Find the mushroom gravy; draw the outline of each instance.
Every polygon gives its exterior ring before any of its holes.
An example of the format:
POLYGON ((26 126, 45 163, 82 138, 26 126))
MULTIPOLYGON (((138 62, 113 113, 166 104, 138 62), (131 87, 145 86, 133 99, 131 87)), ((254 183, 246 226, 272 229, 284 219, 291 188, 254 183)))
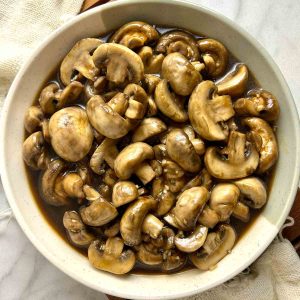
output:
MULTIPOLYGON (((39 170, 36 171, 31 169, 30 167, 27 167, 27 171, 28 179, 34 198, 41 211, 48 222, 63 239, 70 244, 71 244, 74 249, 87 256, 87 246, 85 245, 82 247, 77 246, 72 242, 72 238, 66 232, 63 221, 64 215, 66 211, 74 211, 78 212, 83 205, 88 207, 88 203, 92 204, 94 200, 88 201, 87 199, 92 196, 94 192, 93 190, 85 191, 84 192, 86 200, 82 198, 78 203, 75 198, 66 202, 64 206, 55 206, 48 204, 43 195, 42 190, 42 181, 41 176, 43 175, 43 171, 39 170)), ((224 225, 218 225, 215 227, 207 228, 209 227, 209 225, 199 222, 203 225, 200 225, 209 229, 206 230, 206 232, 202 234, 208 237, 211 232, 215 232, 215 228, 219 228, 220 232, 219 238, 222 239, 227 236, 229 240, 231 235, 232 238, 231 225, 235 230, 237 235, 233 243, 235 243, 243 236, 259 214, 260 210, 258 209, 250 209, 247 218, 248 218, 250 214, 250 219, 246 223, 241 221, 234 217, 229 218, 230 214, 233 216, 238 213, 237 211, 234 213, 232 208, 230 213, 226 212, 220 210, 220 207, 216 206, 215 209, 210 210, 208 213, 213 212, 219 218, 217 222, 224 225), (224 213, 223 219, 222 221, 221 217, 224 213), (227 225, 230 221, 231 226, 227 225), (229 214, 229 216, 226 215, 229 214)), ((141 274, 139 273, 150 274, 159 274, 163 272, 178 272, 184 271, 191 268, 195 265, 199 268, 203 270, 207 268, 206 262, 202 262, 198 264, 197 258, 198 260, 197 253, 193 256, 186 251, 190 250, 184 250, 187 252, 182 252, 183 254, 182 263, 178 264, 178 267, 173 267, 171 262, 167 262, 170 264, 163 269, 162 269, 160 264, 154 264, 152 262, 148 264, 139 262, 143 259, 141 254, 139 258, 140 261, 136 260, 134 267, 129 270, 132 273, 141 274), (187 257, 190 256, 190 259, 187 257)), ((241 107, 233 108, 239 111, 240 116, 235 115, 234 122, 230 123, 228 119, 232 120, 234 119, 232 117, 225 120, 220 120, 217 122, 222 122, 221 129, 222 132, 226 131, 225 127, 231 131, 231 132, 235 132, 236 129, 242 134, 238 133, 235 137, 233 133, 230 135, 233 141, 237 141, 243 138, 244 134, 242 133, 247 133, 247 143, 251 144, 252 142, 258 149, 258 153, 260 148, 256 143, 262 142, 257 140, 262 138, 256 136, 256 134, 252 134, 248 129, 249 126, 251 129, 251 124, 242 124, 243 120, 245 119, 244 116, 251 117, 257 117, 253 111, 253 107, 245 109, 243 100, 239 100, 241 103, 241 107)), ((212 82, 217 83, 222 80, 223 77, 234 72, 238 73, 239 72, 238 68, 244 67, 229 51, 228 54, 228 61, 226 66, 220 75, 215 76, 211 76, 207 73, 212 72, 213 67, 210 67, 213 61, 217 58, 212 54, 205 57, 205 50, 201 55, 198 66, 196 64, 190 65, 195 67, 195 69, 199 67, 199 73, 203 72, 202 73, 203 80, 212 80, 212 82)), ((210 192, 214 190, 217 186, 221 186, 224 182, 227 183, 231 182, 235 180, 238 187, 236 188, 242 200, 246 201, 239 202, 243 207, 249 209, 245 204, 249 204, 246 195, 248 196, 249 192, 247 189, 246 184, 238 183, 238 178, 249 177, 255 170, 257 166, 249 174, 245 175, 238 175, 234 178, 221 178, 217 170, 213 170, 214 166, 212 164, 212 170, 208 171, 213 175, 212 179, 212 183, 207 188, 210 192), (239 191, 244 191, 242 197, 242 192, 239 191)), ((191 228, 185 224, 186 220, 184 218, 182 225, 178 225, 182 220, 176 219, 178 223, 174 224, 174 219, 171 218, 167 219, 162 217, 166 216, 170 216, 170 208, 167 212, 159 216, 160 223, 161 221, 164 227, 165 226, 172 228, 178 235, 177 240, 177 244, 172 246, 172 250, 165 251, 161 256, 162 256, 167 252, 172 257, 173 250, 179 252, 182 242, 179 240, 184 240, 184 236, 183 232, 188 233, 192 233, 195 228, 194 224, 191 228), (178 226, 179 230, 175 228, 178 226)), ((255 90, 256 92, 261 89, 261 87, 251 72, 247 70, 248 77, 243 87, 242 86, 243 91, 239 91, 226 87, 226 81, 225 79, 224 90, 229 91, 228 94, 231 94, 233 103, 237 103, 237 99, 246 99, 250 97, 255 97, 253 93, 252 94, 248 91, 255 90)), ((87 231, 92 233, 95 237, 100 238, 105 238, 104 229, 107 229, 109 226, 114 224, 116 220, 120 220, 124 216, 126 211, 128 211, 128 207, 132 206, 132 199, 128 202, 124 202, 123 206, 117 206, 118 216, 113 215, 111 220, 102 225, 99 226, 87 224, 83 225, 87 230, 87 231)), ((101 184, 104 175, 93 173, 89 166, 89 162, 91 157, 93 153, 100 144, 103 143, 100 138, 100 142, 98 141, 94 131, 93 145, 89 146, 85 146, 90 149, 83 159, 83 165, 88 169, 86 177, 92 177, 87 180, 89 186, 93 187, 99 190, 99 184, 101 184)), ((205 136, 205 134, 201 134, 196 130, 196 138, 200 136, 201 138, 205 139, 205 149, 208 149, 210 147, 220 147, 221 158, 219 165, 222 166, 223 161, 227 161, 228 152, 231 150, 226 150, 226 143, 223 138, 219 140, 209 136, 205 136), (225 149, 224 153, 222 151, 225 149)), ((184 138, 188 139, 186 143, 189 143, 189 136, 187 132, 181 129, 183 128, 178 125, 178 123, 171 120, 171 116, 167 115, 159 105, 156 105, 159 107, 158 112, 153 116, 160 119, 164 124, 160 126, 165 126, 164 123, 168 127, 172 126, 172 132, 175 133, 174 127, 180 127, 180 134, 182 134, 180 139, 184 138), (184 133, 181 132, 184 131, 184 133)), ((147 182, 143 185, 142 180, 138 178, 137 172, 135 175, 130 176, 130 180, 139 187, 139 192, 140 198, 147 198, 143 196, 145 195, 151 194, 152 186, 153 181, 147 182), (147 192, 143 195, 140 191, 143 186, 147 192)), ((267 190, 267 193, 270 188, 274 172, 274 168, 271 164, 266 167, 267 169, 262 171, 261 174, 257 174, 251 175, 258 178, 264 182, 267 190)), ((193 61, 192 57, 187 57, 193 52, 192 46, 183 56, 185 56, 188 58, 176 57, 170 57, 170 65, 165 67, 171 69, 175 65, 181 66, 185 64, 185 60, 188 61, 193 61)), ((65 86, 64 85, 60 74, 59 65, 44 83, 43 88, 50 83, 53 83, 57 86, 61 87, 65 86)), ((87 111, 86 105, 87 101, 86 96, 85 90, 72 101, 70 105, 64 105, 61 107, 74 106, 79 107, 87 111)), ((155 135, 147 137, 146 141, 150 146, 154 146, 161 143, 164 138, 164 143, 166 143, 167 136, 163 137, 163 133, 159 133, 155 135)), ((50 154, 51 161, 53 162, 53 159, 61 157, 67 159, 62 155, 64 155, 61 149, 53 149, 49 143, 45 143, 45 146, 50 154)), ((191 166, 195 169, 184 172, 186 173, 182 177, 187 179, 185 179, 185 184, 192 179, 199 173, 199 169, 197 168, 197 164, 200 164, 200 160, 191 166)), ((125 242, 125 250, 129 249, 133 249, 135 253, 142 250, 138 249, 138 248, 141 243, 131 239, 132 237, 130 232, 127 242, 125 242), (133 247, 126 246, 127 245, 131 245, 132 242, 133 247)), ((168 82, 164 88, 172 89, 175 90, 176 82, 176 78, 173 77, 175 71, 167 73, 166 71, 164 78, 168 78, 168 82)), ((117 150, 121 152, 125 147, 129 145, 131 139, 134 139, 134 134, 128 133, 117 146, 117 150)), ((194 87, 190 88, 188 82, 186 85, 186 90, 191 90, 186 93, 181 90, 183 83, 180 83, 178 90, 177 94, 180 94, 181 99, 189 96, 191 100, 190 95, 195 92, 194 87)), ((73 74, 70 74, 70 78, 76 78, 74 79, 85 84, 84 89, 86 90, 86 80, 84 75, 77 71, 75 73, 73 70, 73 74)), ((168 33, 175 30, 181 30, 183 29, 168 28, 166 27, 154 26, 158 33, 163 36, 168 33)), ((179 152, 180 146, 175 143, 176 147, 173 150, 175 149, 174 153, 168 151, 169 156, 172 156, 172 161, 169 157, 166 163, 176 161, 181 159, 176 157, 176 152, 179 152)), ((151 244, 155 238, 149 236, 151 235, 144 232, 143 240, 142 245, 147 244, 151 244)), ((72 173, 76 174, 79 172, 78 167, 76 163, 70 163, 68 169, 68 174, 72 173)), ((228 186, 229 190, 225 194, 218 197, 223 197, 226 204, 230 207, 226 201, 229 194, 234 195, 235 191, 232 190, 232 184, 228 186)), ((163 163, 164 159, 159 161, 159 167, 151 165, 152 169, 156 171, 155 167, 164 169, 165 168, 167 169, 169 165, 163 163)), ((204 201, 208 203, 208 194, 204 195, 206 192, 199 189, 195 190, 195 194, 204 193, 203 197, 204 201)), ((249 145, 245 153, 246 158, 251 156, 251 151, 255 152, 254 145, 252 149, 249 145)), ((177 40, 177 44, 173 45, 176 50, 172 52, 178 51, 181 53, 183 46, 177 40)), ((170 166, 169 173, 173 170, 176 174, 182 170, 183 165, 180 165, 181 168, 176 169, 176 166, 170 166)), ((111 33, 107 35, 100 37, 101 40, 106 42, 113 37, 111 33)), ((39 93, 33 104, 35 106, 41 105, 40 98, 41 93, 39 93)), ((158 228, 154 226, 160 226, 159 224, 151 227, 153 224, 149 218, 149 222, 151 229, 149 230, 159 230, 161 236, 162 232, 161 229, 156 229, 158 228)), ((92 255, 97 256, 96 249, 102 249, 103 246, 99 244, 101 242, 97 243, 93 249, 95 253, 92 255)), ((183 194, 181 187, 178 191, 172 192, 176 197, 181 198, 181 194, 183 194)), ((122 89, 118 88, 116 84, 112 83, 110 88, 111 90, 116 89, 119 91, 122 91, 124 87, 122 85, 122 89)), ((193 34, 194 38, 197 40, 205 40, 205 36, 193 34)), ((205 153, 201 153, 203 154, 196 155, 201 157, 201 169, 205 166, 203 157, 205 153)), ((271 103, 267 108, 263 108, 261 117, 264 118, 264 111, 270 110, 270 108, 273 104, 271 103)), ((129 99, 131 99, 132 95, 136 96, 137 92, 132 91, 128 91, 129 99)), ((149 69, 153 68, 150 73, 160 76, 160 74, 155 71, 155 67, 149 67, 149 69)), ((226 98, 227 93, 225 92, 221 95, 224 95, 224 105, 227 105, 228 98, 226 98)), ((127 170, 127 161, 122 170, 116 170, 114 171, 124 172, 127 170)), ((273 131, 276 120, 269 121, 273 131)), ((102 268, 94 262, 90 262, 97 268, 102 269, 102 268)), ((29 137, 31 134, 25 131, 25 139, 29 137)), ((126 43, 122 39, 118 41, 113 41, 116 43, 126 43)), ((118 243, 112 245, 114 249, 119 247, 118 243)), ((149 253, 152 246, 146 249, 145 253, 149 253)), ((177 204, 173 203, 171 211, 173 211, 177 204)), ((158 41, 150 42, 149 45, 152 46, 158 41)), ((185 124, 189 124, 188 120, 184 121, 179 121, 185 124)), ((191 186, 190 190, 194 188, 198 188, 199 184, 195 186, 191 186)), ((185 165, 183 170, 187 170, 190 166, 185 165)), ((147 148, 143 148, 143 152, 145 153, 149 150, 147 148)), ((208 158, 205 163, 207 165, 207 169, 209 169, 208 158)), ((269 92, 266 97, 272 98, 271 96, 274 98, 269 92)), ((110 271, 118 275, 119 269, 116 271, 110 271)), ((149 61, 146 57, 143 64, 145 64, 149 61)), ((102 76, 110 77, 107 75, 108 71, 107 73, 103 73, 102 76)), ((133 220, 134 216, 132 215, 127 217, 133 220)), ((200 144, 193 144, 195 149, 200 144)), ((93 122, 90 118, 90 123, 95 127, 93 122)), ((169 134, 167 139, 171 140, 171 135, 169 134)), ((126 180, 122 178, 122 174, 118 177, 122 180, 126 180)), ((165 59, 167 56, 165 52, 163 59, 165 59)), ((122 233, 122 237, 126 236, 126 233, 122 233)), ((199 248, 190 252, 197 252, 199 248)), ((201 79, 195 79, 198 82, 201 82, 201 79)), ((62 172, 61 178, 66 175, 62 172)), ((105 191, 100 190, 101 196, 103 191, 105 195, 105 191)), ((149 208, 152 205, 149 199, 149 208)), ((203 185, 203 177, 201 180, 201 185, 203 185)), ((117 178, 111 178, 113 182, 117 178)), ((205 208, 203 203, 201 210, 205 208)), ((257 98, 259 102, 260 93, 257 98)), ((102 84, 99 80, 99 87, 102 84)), ((106 100, 111 99, 110 95, 106 100)), ((186 197, 192 197, 191 196, 186 194, 186 197)), ((217 197, 216 200, 216 202, 220 201, 217 197)), ((208 243, 207 248, 209 249, 210 245, 208 243)), ((145 57, 149 54, 145 52, 145 57)), ((214 204, 210 203, 211 208, 214 204)), ((134 37, 132 43, 135 43, 134 37)), ((106 167, 105 171, 110 168, 106 167)), ((222 258, 221 256, 216 263, 222 258)), ((94 50, 89 53, 94 54, 93 53, 94 50)), ((146 86, 146 90, 150 86, 146 86)), ((95 105, 99 105, 98 101, 95 105)), ((114 139, 117 137, 109 137, 114 139)), ((139 142, 139 138, 137 138, 137 142, 139 142)), ((156 176, 155 174, 156 178, 163 175, 156 176)), ((196 78, 199 75, 195 74, 196 78)), ((155 253, 156 257, 159 254, 155 253)), ((121 115, 125 113, 122 111, 121 115)), ((192 199, 188 198, 190 202, 192 199)), ((127 47, 130 48, 128 43, 127 47)), ((208 96, 210 97, 211 91, 208 96)), ((134 104, 137 105, 135 100, 134 104)), ((49 114, 51 117, 52 112, 49 114)), ((187 110, 186 106, 184 110, 187 110)), ((111 176, 115 177, 115 174, 111 176)), ((82 214, 81 216, 82 220, 83 218, 82 214)), ((120 237, 120 234, 116 235, 120 237)), ((113 236, 111 239, 115 239, 113 236)), ((164 260, 166 258, 160 258, 164 260)), ((157 125, 159 128, 160 124, 157 125)), ((103 269, 104 270, 108 271, 107 269, 103 269)), ((169 52, 167 52, 169 57, 169 52)), ((217 68, 215 65, 215 70, 217 68)), ((106 81, 108 79, 103 79, 106 81)), ((62 91, 61 95, 64 93, 62 91)), ((128 111, 128 116, 130 113, 128 111)), ((165 129, 161 131, 166 131, 165 129)), ((44 136, 46 134, 43 132, 44 136)), ((174 138, 176 141, 176 136, 174 138)), ((156 157, 157 161, 159 159, 156 157)), ((24 158, 25 162, 27 160, 24 158)), ((136 196, 134 199, 138 198, 136 196)), ((194 79, 191 79, 192 82, 194 79)), ((145 84, 142 86, 145 87, 145 84)), ((197 123, 197 120, 194 122, 197 123)), ((128 189, 128 186, 125 187, 128 189)), ((234 205, 237 207, 237 204, 234 205)), ((151 208, 148 210, 151 211, 151 208)), ((161 35, 159 38, 161 39, 161 35)), ((118 49, 114 49, 117 51, 118 49)), ((142 55, 140 52, 140 56, 142 55)), ((124 91, 125 92, 127 86, 124 91)), ((60 139, 58 136, 58 140, 60 139)), ((62 188, 61 186, 58 188, 62 188)), ((124 195, 122 199, 124 199, 124 195)), ((141 47, 137 48, 140 49, 141 47)), ((197 116, 193 117, 196 118, 197 116)), ((185 101, 188 102, 188 100, 185 101)), ((160 191, 163 192, 163 190, 160 191)), ((179 202, 179 200, 176 201, 179 202)))

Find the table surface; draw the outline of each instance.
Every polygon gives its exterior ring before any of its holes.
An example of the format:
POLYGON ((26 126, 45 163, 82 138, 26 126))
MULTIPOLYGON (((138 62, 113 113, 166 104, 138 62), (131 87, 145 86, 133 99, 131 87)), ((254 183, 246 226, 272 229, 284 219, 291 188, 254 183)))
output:
MULTIPOLYGON (((215 10, 235 21, 262 43, 279 66, 289 85, 295 100, 300 113, 300 58, 300 1, 290 0, 267 0, 263 1, 243 0, 194 0, 191 1, 215 10)), ((14 219, 12 219, 4 232, 0 236, 0 299, 10 300, 15 299, 50 299, 54 298, 58 300, 94 299, 100 300, 107 299, 105 295, 92 290, 74 281, 48 262, 31 244, 25 236, 14 219)), ((1 183, 0 185, 0 210, 7 206, 1 183)), ((88 3, 96 2, 96 0, 87 0, 88 3)), ((0 228, 4 225, 2 221, 0 228)))

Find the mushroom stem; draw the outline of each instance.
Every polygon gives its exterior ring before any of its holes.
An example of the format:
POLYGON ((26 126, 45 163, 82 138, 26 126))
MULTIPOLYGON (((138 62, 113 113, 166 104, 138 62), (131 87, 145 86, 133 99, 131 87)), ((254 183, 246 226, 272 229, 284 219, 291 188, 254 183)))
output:
POLYGON ((158 218, 151 214, 148 214, 145 218, 143 223, 142 226, 142 230, 144 233, 149 234, 152 238, 156 239, 159 235, 161 232, 164 225, 158 218))
POLYGON ((135 170, 135 174, 137 175, 144 185, 145 185, 154 179, 156 175, 155 171, 152 168, 148 163, 144 162, 139 165, 139 167, 135 170))

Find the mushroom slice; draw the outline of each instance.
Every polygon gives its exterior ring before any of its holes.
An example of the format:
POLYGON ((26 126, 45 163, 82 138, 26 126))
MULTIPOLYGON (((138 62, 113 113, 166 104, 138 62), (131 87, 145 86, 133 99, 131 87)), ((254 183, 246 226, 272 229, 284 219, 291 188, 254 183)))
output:
POLYGON ((274 95, 267 91, 259 89, 260 90, 252 90, 249 94, 248 92, 248 97, 238 99, 234 104, 234 108, 238 116, 252 116, 259 117, 267 121, 275 121, 279 118, 280 108, 278 102, 274 95))
POLYGON ((193 178, 182 188, 182 192, 190 188, 198 186, 202 186, 206 188, 208 191, 212 187, 213 181, 212 183, 212 178, 208 171, 204 168, 203 168, 199 175, 198 175, 193 178))
POLYGON ((195 38, 187 32, 183 31, 176 30, 174 31, 170 31, 161 36, 156 46, 156 51, 165 54, 169 54, 174 52, 178 52, 185 56, 188 60, 193 61, 199 61, 199 52, 195 38))
POLYGON ((69 197, 83 199, 85 196, 83 191, 83 187, 84 183, 83 180, 79 174, 77 173, 71 172, 73 173, 69 173, 64 176, 63 175, 62 186, 64 191, 69 197))
POLYGON ((146 140, 149 138, 159 134, 167 130, 167 127, 164 122, 157 118, 151 117, 153 118, 144 118, 140 124, 135 130, 132 137, 132 141, 135 142, 141 142, 146 140))
POLYGON ((160 77, 157 76, 152 74, 145 74, 144 76, 143 85, 148 94, 152 95, 154 92, 156 87, 161 80, 160 77))
POLYGON ((124 136, 128 133, 129 129, 129 125, 128 121, 124 118, 117 112, 112 109, 107 103, 105 103, 103 98, 99 96, 93 96, 88 102, 86 108, 87 115, 90 122, 93 127, 101 134, 111 139, 117 139, 124 136))
POLYGON ((56 83, 49 83, 41 92, 39 98, 39 103, 44 114, 52 115, 57 109, 56 105, 58 101, 56 97, 57 94, 56 94, 59 90, 59 85, 56 83))
POLYGON ((101 40, 94 38, 87 38, 81 40, 77 42, 66 56, 62 62, 60 68, 60 78, 64 85, 68 85, 71 81, 74 70, 78 71, 81 74, 85 77, 91 80, 95 79, 95 77, 99 71, 95 66, 92 59, 90 53, 103 43, 101 40))
POLYGON ((131 144, 126 147, 120 152, 115 161, 114 165, 114 169, 116 174, 121 180, 125 180, 130 178, 133 173, 137 175, 143 183, 144 185, 149 182, 155 177, 155 173, 148 163, 144 161, 153 159, 154 155, 153 150, 151 146, 145 143, 141 142, 137 142, 132 144, 131 144))
POLYGON ((210 141, 217 141, 226 139, 228 135, 228 131, 220 123, 228 120, 233 117, 235 113, 233 109, 231 100, 230 96, 217 96, 216 91, 217 89, 215 85, 212 81, 204 81, 199 84, 194 90, 190 98, 188 106, 188 112, 191 123, 194 129, 201 137, 210 141))
POLYGON ((162 263, 163 262, 163 258, 162 253, 159 252, 159 249, 150 244, 148 244, 142 243, 138 248, 137 255, 137 259, 144 264, 149 265, 158 265, 162 263))
POLYGON ((170 84, 173 90, 179 95, 186 96, 190 95, 195 87, 202 79, 201 75, 189 61, 180 53, 176 52, 177 53, 172 53, 166 56, 162 64, 162 69, 161 73, 163 78, 167 80, 170 84))
POLYGON ((134 246, 140 244, 142 240, 142 225, 146 216, 150 210, 155 210, 157 203, 152 196, 140 196, 136 201, 127 208, 121 219, 120 225, 120 229, 121 235, 124 240, 125 244, 129 246, 134 246))
POLYGON ((251 143, 248 146, 246 143, 246 135, 236 131, 231 131, 228 142, 227 147, 221 151, 224 153, 226 152, 227 158, 228 159, 222 158, 217 147, 209 147, 206 152, 204 159, 206 167, 209 173, 214 177, 221 179, 236 179, 246 177, 252 174, 256 169, 258 165, 259 161, 259 155, 255 148, 251 143))
POLYGON ((188 231, 193 229, 209 197, 209 194, 206 188, 202 187, 194 187, 185 191, 179 196, 175 207, 171 210, 169 214, 164 217, 165 221, 178 228, 181 230, 188 231))
POLYGON ((88 258, 90 262, 95 268, 115 274, 119 275, 128 273, 134 266, 136 261, 134 252, 131 250, 123 250, 124 244, 121 238, 117 237, 108 238, 105 243, 99 240, 93 241, 89 247, 88 252, 88 258))
POLYGON ((227 74, 221 79, 216 82, 216 83, 218 90, 218 94, 221 95, 229 95, 233 97, 237 97, 244 93, 248 80, 248 69, 246 65, 242 64, 237 64, 232 72, 231 72, 227 74))
POLYGON ((174 232, 171 228, 167 227, 164 227, 161 232, 159 236, 155 239, 151 239, 151 243, 156 247, 162 250, 169 250, 175 247, 174 240, 175 240, 175 236, 174 232))
POLYGON ((118 221, 116 222, 112 225, 106 228, 104 231, 105 236, 110 237, 114 237, 118 235, 120 231, 120 222, 118 221))
POLYGON ((207 270, 211 270, 216 267, 216 264, 230 252, 234 245, 236 240, 236 234, 234 229, 230 225, 226 224, 221 224, 218 228, 216 232, 212 232, 208 234, 205 242, 202 248, 198 251, 189 255, 190 260, 196 267, 203 271, 207 270))
POLYGON ((193 146, 188 137, 182 129, 174 129, 169 132, 167 136, 166 143, 167 151, 169 156, 186 171, 191 172, 197 172, 200 170, 201 164, 200 158, 196 152, 193 146))
POLYGON ((175 244, 178 249, 183 252, 190 253, 195 251, 199 249, 204 243, 206 239, 208 231, 208 228, 204 226, 200 225, 198 225, 192 233, 187 237, 182 237, 180 233, 175 236, 175 244))
POLYGON ((143 63, 139 55, 134 52, 126 47, 122 45, 110 43, 106 43, 101 45, 97 48, 93 54, 93 60, 95 64, 99 69, 106 68, 106 77, 109 81, 114 83, 118 85, 124 84, 126 82, 138 83, 139 81, 143 79, 144 73, 144 68, 143 63))
POLYGON ((250 218, 250 214, 249 207, 243 203, 239 201, 235 207, 232 213, 233 216, 238 219, 242 221, 243 222, 248 222, 250 218))
POLYGON ((255 177, 247 177, 249 178, 244 178, 233 182, 239 189, 240 190, 243 197, 242 197, 241 201, 245 203, 247 205, 253 208, 258 209, 265 205, 265 204, 267 200, 267 194, 265 186, 261 180, 255 177))
POLYGON ((109 43, 117 43, 125 46, 131 49, 138 48, 155 41, 159 38, 159 34, 155 28, 148 24, 144 22, 138 21, 134 21, 123 25, 109 38, 109 43))
POLYGON ((259 164, 257 172, 260 174, 264 173, 272 167, 276 162, 278 158, 279 153, 278 152, 278 147, 275 135, 270 125, 265 121, 259 118, 253 117, 251 118, 246 118, 242 120, 242 124, 250 128, 250 137, 254 142, 257 149, 260 155, 259 164))
POLYGON ((207 205, 206 204, 198 219, 198 222, 203 225, 210 228, 214 228, 216 224, 220 221, 220 218, 218 214, 207 205))
POLYGON ((72 243, 73 244, 78 247, 83 248, 87 248, 95 238, 95 236, 91 233, 86 230, 86 226, 83 223, 79 215, 76 211, 67 211, 64 213, 63 220, 63 224, 67 232, 69 238, 72 243))
POLYGON ((188 120, 188 116, 184 108, 184 100, 177 95, 173 93, 171 93, 168 87, 168 85, 167 80, 164 79, 159 82, 155 90, 155 103, 156 103, 159 110, 165 115, 176 122, 185 122, 188 120))
POLYGON ((31 134, 32 133, 38 131, 41 127, 44 117, 43 111, 42 111, 40 107, 36 106, 30 106, 27 110, 25 116, 24 122, 24 126, 26 131, 31 134))
POLYGON ((45 141, 43 137, 43 135, 41 131, 37 131, 39 132, 32 133, 23 143, 22 149, 22 153, 23 159, 28 166, 36 170, 42 169, 46 168, 49 161, 49 158, 46 151, 45 145, 45 141))
POLYGON ((224 45, 218 41, 213 39, 202 39, 197 42, 199 47, 202 58, 205 64, 205 67, 209 76, 215 77, 219 76, 223 74, 227 66, 228 62, 228 52, 224 45))
POLYGON ((163 254, 163 262, 161 267, 162 269, 162 271, 169 272, 174 272, 179 270, 184 267, 187 261, 187 257, 184 253, 179 251, 176 249, 172 249, 165 251, 163 254))
POLYGON ((147 46, 145 46, 141 48, 141 49, 138 53, 142 60, 143 61, 145 74, 155 74, 160 73, 163 60, 164 60, 164 55, 162 54, 154 55, 153 52, 152 48, 147 46))
POLYGON ((238 187, 236 185, 229 183, 220 183, 216 185, 215 185, 211 193, 211 198, 210 196, 209 204, 210 208, 214 210, 219 215, 221 223, 227 220, 228 220, 234 209, 237 204, 240 195, 240 191, 238 187))
POLYGON ((126 204, 133 201, 134 200, 139 196, 138 190, 136 186, 133 182, 129 181, 119 181, 113 186, 112 201, 115 207, 118 207, 126 204))
POLYGON ((53 114, 49 122, 49 132, 51 140, 51 144, 56 153, 62 158, 68 161, 72 162, 76 162, 82 159, 87 155, 90 150, 92 146, 93 138, 94 138, 92 128, 89 123, 88 118, 85 111, 78 107, 68 107, 60 110, 53 114))
POLYGON ((156 199, 158 202, 158 204, 156 212, 157 215, 162 216, 168 213, 170 210, 174 205, 176 201, 176 199, 175 194, 170 191, 168 186, 166 185, 165 184, 163 188, 156 197, 156 199))
POLYGON ((105 161, 112 169, 114 166, 114 162, 119 152, 116 146, 116 144, 117 140, 106 138, 103 141, 97 148, 91 157, 90 162, 90 166, 93 171, 97 174, 101 175, 106 172, 105 171, 105 161))
POLYGON ((158 237, 162 230, 164 225, 165 224, 158 219, 158 218, 151 214, 148 214, 145 218, 142 225, 142 232, 146 234, 150 235, 151 238, 155 239, 158 237))

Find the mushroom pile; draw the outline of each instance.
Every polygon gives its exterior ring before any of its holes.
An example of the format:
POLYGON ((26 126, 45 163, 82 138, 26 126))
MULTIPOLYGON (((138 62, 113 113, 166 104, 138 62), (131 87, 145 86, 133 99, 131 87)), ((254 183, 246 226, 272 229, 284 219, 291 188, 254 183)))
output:
POLYGON ((138 262, 142 265, 154 266, 165 273, 181 269, 189 262, 201 270, 211 270, 231 251, 237 240, 237 234, 230 219, 235 218, 243 222, 249 222, 251 209, 261 209, 267 202, 267 180, 278 157, 278 148, 274 130, 279 114, 278 101, 271 93, 258 87, 249 91, 248 79, 251 75, 244 63, 229 64, 229 54, 222 42, 209 38, 198 38, 184 30, 168 30, 161 35, 156 27, 136 20, 122 26, 106 40, 99 38, 86 38, 77 42, 62 61, 59 71, 59 80, 48 83, 42 90, 36 103, 28 109, 25 118, 26 138, 23 145, 23 158, 28 167, 40 174, 39 196, 50 205, 64 207, 65 211, 62 222, 69 240, 74 246, 87 249, 89 261, 95 268, 116 274, 124 274, 130 272, 138 262))

